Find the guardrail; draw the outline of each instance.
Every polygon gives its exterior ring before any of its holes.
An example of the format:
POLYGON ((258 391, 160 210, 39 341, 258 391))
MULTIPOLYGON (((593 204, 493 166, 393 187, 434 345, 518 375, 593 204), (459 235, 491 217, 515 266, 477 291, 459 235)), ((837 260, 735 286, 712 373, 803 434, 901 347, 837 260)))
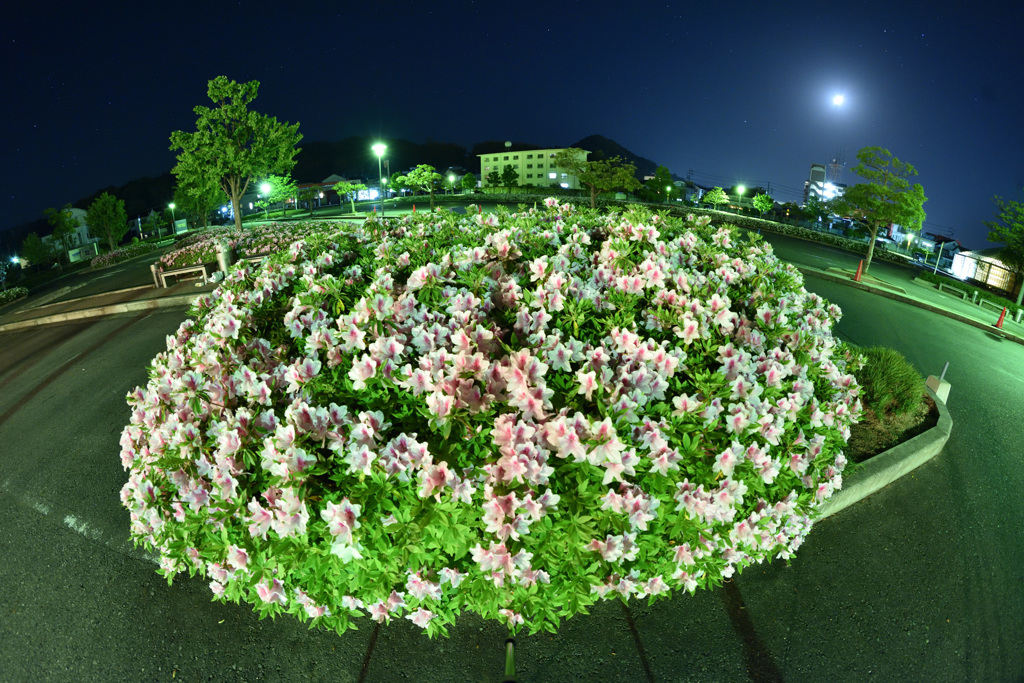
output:
POLYGON ((950 292, 961 296, 966 302, 967 298, 967 292, 959 288, 941 283, 937 283, 937 286, 940 291, 946 292, 950 292))

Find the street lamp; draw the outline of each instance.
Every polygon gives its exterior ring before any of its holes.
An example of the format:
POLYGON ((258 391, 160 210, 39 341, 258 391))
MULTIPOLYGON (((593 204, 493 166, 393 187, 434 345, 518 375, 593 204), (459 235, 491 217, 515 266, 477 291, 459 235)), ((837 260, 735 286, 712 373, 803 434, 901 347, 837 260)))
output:
POLYGON ((670 186, 666 186, 666 201, 669 202, 670 200, 670 194, 672 187, 670 186))
POLYGON ((173 202, 168 205, 172 213, 172 236, 176 232, 175 227, 175 215, 174 210, 176 205, 173 202))
POLYGON ((451 187, 451 191, 454 196, 454 184, 455 178, 454 174, 450 174, 448 177, 449 182, 451 187))
POLYGON ((737 194, 737 208, 740 208, 742 195, 744 194, 746 189, 743 184, 737 186, 736 190, 737 194))
POLYGON ((386 149, 386 145, 382 143, 377 143, 372 146, 373 152, 377 155, 378 159, 379 181, 379 185, 381 193, 381 217, 384 218, 384 199, 383 195, 384 189, 384 182, 382 172, 382 157, 386 149))

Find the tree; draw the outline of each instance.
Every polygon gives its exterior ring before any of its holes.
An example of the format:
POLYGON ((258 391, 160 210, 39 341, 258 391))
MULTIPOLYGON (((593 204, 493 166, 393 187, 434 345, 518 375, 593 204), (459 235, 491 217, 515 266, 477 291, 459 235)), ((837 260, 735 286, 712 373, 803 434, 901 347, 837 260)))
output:
MULTIPOLYGON (((1018 283, 1024 273, 1024 203, 1012 200, 1007 201, 996 195, 993 200, 998 210, 995 221, 986 221, 985 225, 989 228, 988 240, 993 242, 1005 244, 999 255, 1000 260, 1017 275, 1018 283)), ((1024 297, 1024 286, 1020 287, 1015 303, 1020 306, 1024 297)))
POLYGON ((208 95, 217 108, 198 106, 193 110, 198 116, 196 133, 174 131, 171 136, 171 150, 182 150, 172 172, 180 179, 201 184, 214 181, 231 200, 236 228, 241 228, 240 199, 246 192, 252 179, 274 173, 288 173, 295 165, 294 155, 299 151, 295 146, 303 136, 297 132, 298 124, 279 123, 277 119, 248 109, 248 105, 256 98, 259 85, 258 80, 240 84, 221 75, 208 82, 208 95))
POLYGON ((460 185, 464 192, 469 191, 475 188, 477 183, 476 177, 471 173, 467 173, 461 178, 460 185))
POLYGON ((162 217, 152 210, 142 222, 142 231, 143 235, 152 234, 159 236, 164 223, 162 217))
POLYGON ((729 197, 721 187, 715 187, 703 195, 702 201, 714 207, 716 207, 729 201, 729 197))
POLYGON ((194 219, 190 223, 198 223, 204 230, 208 225, 210 213, 223 204, 228 200, 227 196, 216 181, 210 178, 201 176, 187 177, 179 176, 174 195, 174 202, 181 211, 194 219))
POLYGON ((501 180, 500 175, 497 170, 489 172, 486 179, 488 186, 492 186, 496 187, 501 184, 501 180))
POLYGON ((71 204, 66 204, 61 210, 47 208, 44 212, 47 222, 53 227, 52 238, 55 245, 60 243, 65 259, 69 258, 68 253, 74 244, 74 238, 77 226, 77 222, 73 216, 71 204))
POLYGON ((312 216, 314 212, 314 203, 318 200, 320 193, 320 188, 316 186, 301 188, 298 193, 298 199, 301 201, 306 202, 309 210, 309 214, 312 216))
POLYGON ((760 214, 762 219, 766 213, 774 207, 774 199, 768 194, 761 193, 756 195, 755 195, 752 202, 754 207, 760 214))
POLYGON ((404 183, 411 188, 423 191, 428 192, 430 196, 431 209, 434 209, 434 193, 438 185, 442 180, 441 174, 437 173, 433 166, 425 164, 420 164, 413 170, 404 177, 404 183))
POLYGON ((820 222, 835 212, 836 204, 836 200, 824 200, 816 194, 810 194, 804 208, 805 213, 811 217, 816 222, 820 222))
POLYGON ((644 182, 645 198, 649 201, 667 201, 672 190, 668 188, 674 188, 674 181, 668 168, 664 166, 658 166, 652 178, 644 182))
POLYGON ((919 230, 926 216, 922 206, 927 200, 920 184, 911 184, 909 179, 917 175, 916 169, 908 163, 902 162, 886 149, 874 146, 861 149, 857 155, 859 162, 852 172, 872 182, 857 184, 847 189, 843 196, 834 203, 836 212, 860 221, 866 226, 870 236, 864 272, 870 267, 879 228, 896 223, 910 231, 919 230))
POLYGON ((23 260, 28 262, 34 266, 40 264, 46 263, 54 259, 55 257, 52 247, 40 238, 37 233, 32 232, 23 240, 21 248, 21 256, 23 260))
POLYGON ((518 173, 512 165, 505 165, 500 177, 501 183, 509 193, 518 185, 519 175, 518 173))
MULTIPOLYGON (((366 185, 359 183, 355 183, 347 181, 341 181, 332 186, 339 196, 339 200, 342 195, 348 195, 350 200, 352 213, 355 213, 355 207, 354 203, 359 191, 367 189, 366 185)), ((395 186, 395 178, 392 178, 392 185, 395 186)))
POLYGON ((636 170, 633 164, 625 162, 617 155, 606 160, 586 161, 586 152, 576 148, 567 148, 556 154, 555 165, 572 173, 578 177, 580 183, 588 187, 591 195, 591 208, 596 208, 596 198, 598 193, 621 189, 629 191, 638 189, 641 185, 636 178, 636 170))
POLYGON ((115 250, 119 241, 128 232, 127 218, 123 201, 105 192, 88 207, 86 219, 90 236, 94 238, 106 240, 111 251, 115 250))

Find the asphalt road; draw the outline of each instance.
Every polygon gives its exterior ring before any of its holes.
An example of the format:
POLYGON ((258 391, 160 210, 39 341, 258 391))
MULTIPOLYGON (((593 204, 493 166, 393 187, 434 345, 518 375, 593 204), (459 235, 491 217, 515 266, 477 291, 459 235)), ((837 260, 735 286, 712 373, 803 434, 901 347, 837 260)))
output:
MULTIPOLYGON (((876 495, 818 524, 794 560, 750 568, 727 588, 628 609, 610 602, 566 623, 559 634, 519 638, 517 657, 521 681, 644 680, 646 667, 658 681, 831 680, 1017 681, 1024 677, 1024 545, 1022 538, 1024 471, 1021 465, 1024 347, 926 311, 829 282, 809 278, 807 286, 839 304, 846 311, 837 333, 858 344, 885 344, 901 350, 924 374, 935 374, 950 360, 952 438, 938 457, 876 495)), ((145 367, 185 315, 182 309, 0 334, 0 551, 0 681, 276 680, 385 681, 501 680, 503 628, 467 616, 448 640, 428 641, 403 619, 375 633, 372 623, 344 637, 308 630, 296 620, 259 621, 248 606, 211 603, 205 581, 183 578, 168 588, 149 559, 127 541, 128 518, 117 495, 126 478, 118 459, 118 436, 129 415, 123 396, 146 379, 145 367)))

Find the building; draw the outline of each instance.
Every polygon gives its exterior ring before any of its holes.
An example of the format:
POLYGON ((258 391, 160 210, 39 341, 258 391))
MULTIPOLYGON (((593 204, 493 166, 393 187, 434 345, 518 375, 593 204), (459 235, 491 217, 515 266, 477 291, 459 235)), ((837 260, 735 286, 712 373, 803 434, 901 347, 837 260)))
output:
POLYGON ((833 182, 827 178, 825 165, 815 163, 810 166, 809 178, 804 182, 803 204, 805 207, 812 195, 822 201, 827 201, 842 196, 846 188, 846 185, 833 182))
POLYGON ((954 255, 951 272, 958 278, 1004 292, 1009 297, 1015 296, 1021 287, 1020 277, 998 259, 998 255, 1002 250, 1001 246, 977 251, 966 251, 954 255))
MULTIPOLYGON (((502 173, 506 166, 511 166, 518 174, 518 184, 540 187, 558 186, 569 189, 578 189, 580 186, 578 177, 565 169, 556 167, 553 158, 565 148, 514 151, 506 150, 502 152, 477 155, 480 159, 482 186, 493 185, 486 180, 492 172, 502 173)), ((583 161, 589 153, 583 150, 583 161)))
MULTIPOLYGON (((99 238, 91 238, 86 221, 87 211, 77 208, 73 208, 69 211, 76 224, 75 229, 71 236, 67 257, 69 263, 73 263, 91 258, 98 254, 99 238)), ((63 252, 63 245, 54 245, 52 234, 42 238, 43 242, 48 244, 59 252, 63 252)))

